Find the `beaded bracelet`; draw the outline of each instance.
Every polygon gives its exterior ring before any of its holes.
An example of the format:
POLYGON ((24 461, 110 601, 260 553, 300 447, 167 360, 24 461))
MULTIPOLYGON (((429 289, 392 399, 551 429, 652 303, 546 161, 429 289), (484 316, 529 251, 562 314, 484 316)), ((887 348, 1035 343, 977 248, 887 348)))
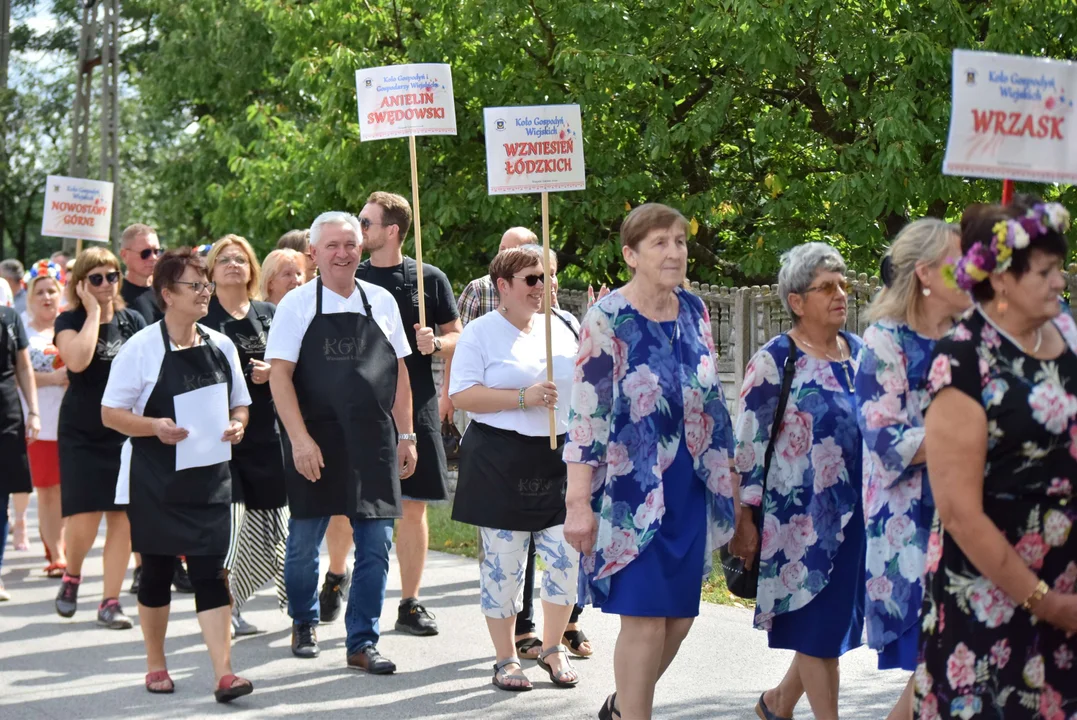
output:
POLYGON ((520 388, 519 391, 518 402, 518 406, 520 410, 526 409, 525 398, 526 388, 520 388))

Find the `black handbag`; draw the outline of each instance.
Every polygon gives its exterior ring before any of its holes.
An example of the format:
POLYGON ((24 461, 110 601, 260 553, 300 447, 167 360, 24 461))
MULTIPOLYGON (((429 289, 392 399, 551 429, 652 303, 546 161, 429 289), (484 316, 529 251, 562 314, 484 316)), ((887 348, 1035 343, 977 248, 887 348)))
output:
MULTIPOLYGON (((746 569, 744 560, 730 553, 726 544, 718 549, 728 590, 735 596, 746 599, 755 599, 757 595, 759 572, 759 552, 751 569, 746 569)), ((762 497, 765 501, 768 477, 776 439, 781 430, 781 421, 784 417, 795 369, 797 354, 797 348, 791 337, 785 335, 791 347, 782 373, 782 384, 769 439, 764 458, 764 468, 762 486, 762 497)), ((762 501, 759 507, 742 508, 750 511, 761 541, 762 537, 762 501)))
POLYGON ((443 419, 441 427, 441 437, 443 444, 447 461, 458 461, 459 457, 459 453, 462 436, 455 423, 449 419, 443 419))

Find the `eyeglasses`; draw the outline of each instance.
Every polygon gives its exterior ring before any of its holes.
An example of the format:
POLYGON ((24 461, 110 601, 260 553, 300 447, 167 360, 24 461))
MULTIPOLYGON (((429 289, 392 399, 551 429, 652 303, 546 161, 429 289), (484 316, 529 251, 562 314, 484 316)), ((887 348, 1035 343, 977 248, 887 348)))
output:
POLYGON ((195 294, 201 294, 203 290, 207 290, 211 294, 215 291, 216 283, 211 281, 210 282, 198 281, 191 282, 183 281, 175 281, 175 284, 184 285, 191 287, 195 294))
POLYGON ((520 276, 514 275, 513 278, 525 280, 528 287, 535 287, 540 281, 545 283, 545 274, 539 274, 537 275, 532 275, 520 276))
POLYGON ((390 225, 385 223, 377 223, 373 222, 366 218, 360 218, 359 222, 361 229, 365 231, 373 225, 384 226, 390 225))
POLYGON ((99 287, 106 281, 111 285, 116 284, 119 279, 119 273, 115 271, 105 274, 97 273, 88 275, 87 279, 92 286, 99 287))
POLYGON ((139 257, 143 260, 149 259, 151 255, 155 257, 159 257, 163 251, 161 248, 145 248, 139 253, 139 257))
POLYGON ((848 280, 843 279, 835 281, 831 280, 824 282, 817 286, 809 288, 800 294, 806 294, 817 291, 829 296, 833 295, 840 289, 843 293, 848 294, 849 286, 848 280))
POLYGON ((234 255, 232 256, 217 256, 216 262, 223 265, 233 264, 239 266, 245 266, 249 264, 248 260, 245 256, 239 255, 234 255))

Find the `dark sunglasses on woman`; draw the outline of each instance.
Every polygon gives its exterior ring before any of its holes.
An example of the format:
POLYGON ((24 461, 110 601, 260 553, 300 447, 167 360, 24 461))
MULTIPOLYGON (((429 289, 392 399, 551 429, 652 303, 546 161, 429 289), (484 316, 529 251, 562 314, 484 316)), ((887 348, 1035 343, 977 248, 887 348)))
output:
POLYGON ((528 287, 535 287, 540 281, 545 283, 545 274, 537 274, 539 275, 513 276, 513 278, 525 280, 528 287))
POLYGON ((90 284, 95 287, 99 287, 106 281, 111 285, 116 284, 119 279, 119 272, 113 271, 106 274, 97 273, 88 275, 87 279, 90 284))
POLYGON ((155 257, 159 257, 163 251, 161 248, 145 248, 139 253, 139 257, 143 260, 147 260, 152 255, 155 257))

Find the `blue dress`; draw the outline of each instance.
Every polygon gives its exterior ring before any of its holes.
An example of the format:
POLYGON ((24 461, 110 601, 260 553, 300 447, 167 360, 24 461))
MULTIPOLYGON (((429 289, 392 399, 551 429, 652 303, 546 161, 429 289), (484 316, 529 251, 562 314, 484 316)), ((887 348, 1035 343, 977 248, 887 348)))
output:
MULTIPOLYGON (((682 435, 678 451, 672 463, 662 475, 662 486, 664 490, 665 510, 661 525, 651 541, 635 560, 612 576, 609 596, 603 601, 596 599, 595 606, 610 614, 646 617, 696 617, 699 613, 702 575, 706 556, 707 533, 706 516, 706 486, 695 474, 691 454, 682 435)), ((680 414, 674 421, 683 423, 683 408, 677 408, 671 402, 670 409, 680 414)), ((662 322, 662 328, 672 337, 674 322, 662 322)))

